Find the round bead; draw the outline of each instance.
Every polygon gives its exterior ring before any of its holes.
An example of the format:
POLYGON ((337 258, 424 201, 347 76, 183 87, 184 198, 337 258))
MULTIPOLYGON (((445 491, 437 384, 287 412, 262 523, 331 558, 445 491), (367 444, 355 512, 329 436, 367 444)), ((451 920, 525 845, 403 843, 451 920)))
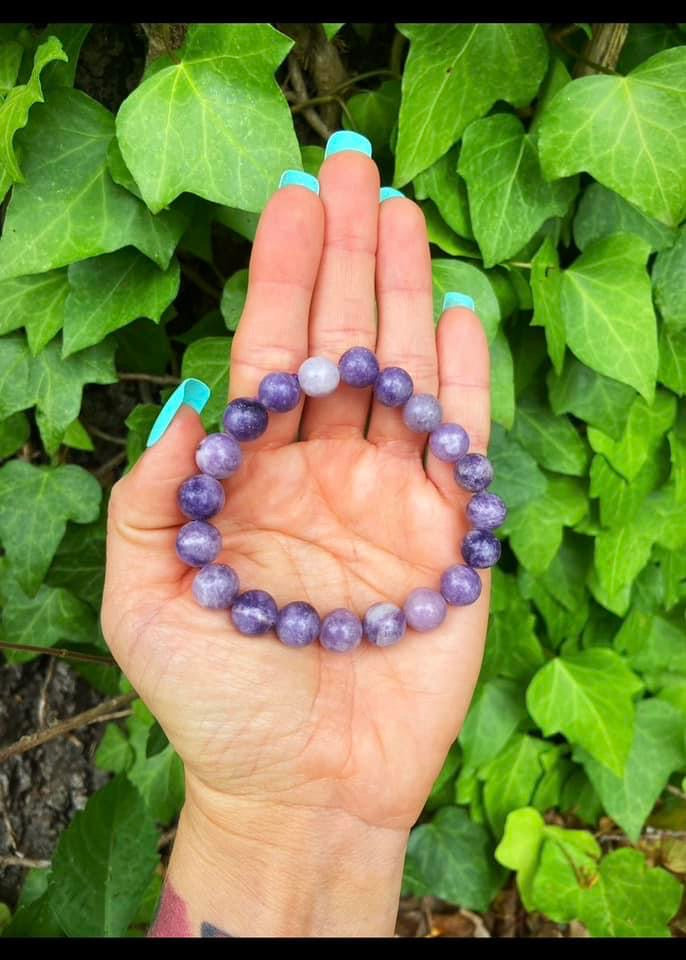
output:
POLYGON ((201 567, 211 563, 215 560, 222 547, 222 537, 216 527, 204 521, 191 521, 180 528, 176 541, 176 551, 179 558, 185 563, 191 566, 201 567))
POLYGON ((363 631, 361 620, 354 614, 343 608, 339 608, 326 615, 322 622, 319 636, 320 644, 331 651, 340 652, 347 652, 357 647, 361 642, 363 631))
POLYGON ((404 370, 398 367, 387 367, 379 373, 374 386, 375 395, 378 401, 385 406, 394 407, 401 406, 407 402, 412 394, 414 386, 411 376, 404 370))
POLYGON ((230 402, 225 411, 223 421, 225 431, 241 442, 254 440, 258 438, 266 431, 268 424, 268 413, 264 405, 254 398, 237 398, 230 402))
POLYGON ((423 632, 436 628, 444 621, 447 611, 447 605, 442 595, 436 591, 426 588, 417 588, 410 593, 404 605, 404 610, 408 626, 417 631, 423 632))
POLYGON ((196 574, 192 587, 192 593, 198 603, 203 606, 212 609, 228 609, 239 592, 239 580, 235 571, 229 565, 212 563, 205 566, 196 574))
POLYGON ((481 580, 477 572, 471 567, 460 564, 456 564, 447 569, 442 575, 440 585, 441 594, 448 604, 458 606, 471 604, 477 600, 482 590, 481 580))
POLYGON ((300 399, 301 391, 297 376, 293 374, 284 372, 274 372, 266 375, 260 383, 258 391, 258 400, 267 410, 282 413, 293 410, 297 405, 300 399))
POLYGON ((454 463, 461 459, 467 452, 469 445, 469 436, 459 424, 446 422, 441 424, 429 435, 429 446, 432 453, 441 461, 454 463))
POLYGON ((467 505, 466 512, 470 521, 475 528, 485 530, 491 530, 500 526, 504 521, 507 515, 507 507, 501 498, 494 493, 482 492, 475 495, 467 505))
POLYGON ((487 568, 497 564, 501 554, 501 544, 499 540, 488 532, 480 530, 472 530, 465 536, 462 546, 462 554, 466 563, 475 568, 487 568))
POLYGON ((319 635, 321 620, 315 609, 308 602, 296 601, 286 605, 279 611, 276 626, 276 631, 279 638, 285 645, 293 647, 304 647, 314 642, 319 635))
POLYGON ((372 605, 367 611, 363 619, 363 628, 368 640, 373 644, 380 647, 389 646, 399 641, 406 632, 406 618, 402 609, 392 603, 380 602, 372 605))
POLYGON ((472 453, 461 458, 457 463, 455 469, 455 479, 463 488, 472 492, 482 492, 493 480, 493 469, 489 460, 483 455, 472 453))
POLYGON ((376 357, 372 351, 365 347, 357 346, 349 349, 341 357, 338 364, 341 380, 348 385, 358 388, 370 387, 374 384, 379 373, 379 365, 376 357))
POLYGON ((215 478, 202 474, 198 474, 185 481, 180 487, 177 494, 177 502, 184 515, 192 520, 206 520, 220 512, 225 503, 225 492, 221 483, 215 478))
POLYGON ((440 425, 442 417, 442 408, 437 398, 429 394, 414 394, 406 403, 403 410, 403 420, 407 427, 414 432, 421 433, 429 433, 433 431, 440 425))
POLYGON ((334 392, 340 383, 340 375, 337 365, 332 361, 324 357, 315 356, 307 359, 302 363, 298 371, 298 379, 301 389, 307 396, 316 397, 322 397, 327 396, 334 392))
POLYGON ((277 624, 278 609, 275 601, 271 595, 265 591, 257 589, 244 592, 235 599, 231 607, 230 615, 234 625, 239 632, 246 635, 261 635, 267 633, 277 624))
POLYGON ((228 434, 224 433, 211 433, 197 447, 195 457, 198 468, 204 473, 217 479, 223 479, 234 473, 240 466, 242 462, 242 455, 240 447, 236 439, 228 434))

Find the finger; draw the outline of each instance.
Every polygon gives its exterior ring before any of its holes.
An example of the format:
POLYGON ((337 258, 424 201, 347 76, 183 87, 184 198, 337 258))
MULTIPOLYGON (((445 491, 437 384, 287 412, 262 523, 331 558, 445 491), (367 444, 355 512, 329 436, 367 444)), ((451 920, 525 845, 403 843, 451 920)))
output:
MULTIPOLYGON (((355 150, 345 150, 326 159, 320 170, 321 197, 325 208, 325 229, 324 248, 311 309, 309 339, 309 354, 325 356, 336 363, 349 347, 362 346, 374 349, 376 338, 374 282, 379 196, 379 176, 377 167, 371 158, 355 150)), ((303 417, 302 436, 307 439, 342 432, 364 430, 370 401, 370 388, 355 388, 341 383, 333 396, 307 401, 303 417)))
MULTIPOLYGON (((380 367, 397 366, 406 370, 413 379, 415 393, 437 394, 438 372, 435 334, 433 321, 431 265, 425 221, 421 209, 409 199, 393 198, 381 204, 379 219, 376 286, 379 317, 377 352, 380 367)), ((419 455, 426 444, 426 434, 415 434, 403 423, 401 410, 384 406, 376 400, 373 406, 368 435, 370 441, 377 444, 391 444, 396 451, 419 455)))
MULTIPOLYGON (((308 353, 308 322, 311 300, 321 255, 324 231, 324 212, 322 203, 313 191, 297 185, 289 185, 281 188, 270 200, 260 220, 250 260, 248 293, 244 310, 232 344, 231 359, 230 398, 257 396, 259 385, 265 375, 272 372, 296 373, 308 353)), ((251 450, 266 446, 279 446, 296 438, 302 409, 302 400, 295 409, 286 413, 271 413, 268 429, 263 436, 249 445, 251 450)))

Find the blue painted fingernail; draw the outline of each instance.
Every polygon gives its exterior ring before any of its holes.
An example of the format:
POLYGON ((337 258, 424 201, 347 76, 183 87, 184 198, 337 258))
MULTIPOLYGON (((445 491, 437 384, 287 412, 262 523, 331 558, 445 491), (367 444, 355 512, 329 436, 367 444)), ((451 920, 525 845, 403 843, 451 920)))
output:
POLYGON ((318 179, 314 176, 305 172, 296 170, 285 170, 281 177, 279 184, 279 189, 286 186, 296 185, 304 187, 319 196, 320 188, 318 179))
POLYGON ((338 153, 346 151, 352 151, 359 152, 371 157, 372 153, 372 146, 370 141, 366 137, 352 131, 344 130, 333 133, 327 143, 325 151, 325 159, 338 153))
POLYGON ((442 309, 443 311, 455 307, 465 307, 475 312, 475 304, 473 299, 469 296, 465 294, 457 292, 449 292, 445 294, 442 309))
POLYGON ((380 203, 382 203, 386 200, 392 198, 405 198, 405 196, 402 192, 395 189, 391 187, 382 187, 380 190, 380 203))
POLYGON ((190 378, 183 381, 173 392, 161 410, 153 425, 145 446, 150 447, 162 438, 180 408, 184 404, 191 406, 197 413, 201 413, 210 397, 211 391, 206 384, 196 378, 190 378))

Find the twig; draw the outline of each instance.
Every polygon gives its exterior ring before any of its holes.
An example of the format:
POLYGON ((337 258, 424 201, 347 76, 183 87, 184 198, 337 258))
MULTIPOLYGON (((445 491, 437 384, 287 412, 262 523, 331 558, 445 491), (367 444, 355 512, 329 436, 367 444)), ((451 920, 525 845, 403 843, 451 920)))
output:
POLYGON ((84 426, 88 433, 94 436, 116 445, 126 446, 126 439, 105 432, 93 425, 84 422, 84 426))
POLYGON ((158 843, 158 850, 160 850, 172 843, 176 835, 178 827, 176 825, 161 834, 158 843))
POLYGON ((351 125, 352 129, 357 129, 354 119, 344 100, 340 97, 334 94, 328 94, 328 95, 312 98, 306 101, 297 103, 291 108, 291 112, 295 114, 303 112, 311 106, 333 102, 337 102, 351 125))
POLYGON ((29 869, 49 869, 51 866, 51 860, 40 860, 28 858, 21 856, 0 856, 0 870, 11 867, 17 867, 29 869))
POLYGON ((37 712, 37 721, 40 728, 44 727, 46 722, 45 713, 47 706, 47 695, 48 689, 53 677, 56 660, 52 659, 48 661, 48 666, 43 683, 42 682, 37 712))
POLYGON ((81 727, 96 723, 104 722, 122 714, 117 712, 126 707, 139 696, 133 691, 103 702, 97 706, 74 716, 58 722, 53 725, 26 736, 0 751, 0 764, 12 757, 28 751, 81 727))
POLYGON ((576 79, 596 72, 616 74, 615 69, 628 33, 629 23, 604 23, 592 25, 592 37, 588 41, 576 67, 574 72, 576 79))
POLYGON ((672 785, 668 784, 666 790, 670 793, 686 801, 686 792, 683 791, 672 785))
POLYGON ((213 299, 219 302, 222 296, 222 291, 215 287, 203 278, 197 270, 184 260, 179 259, 182 273, 186 275, 197 287, 213 299))
MULTIPOLYGON (((658 841, 664 838, 686 839, 686 831, 673 830, 663 829, 647 828, 645 832, 640 835, 639 841, 654 840, 658 841)), ((636 847, 625 834, 608 834, 596 833, 595 838, 601 842, 624 842, 636 847)))
MULTIPOLYGON (((288 64, 289 78, 297 98, 298 103, 303 103, 309 99, 306 84, 300 67, 294 54, 292 52, 288 58, 288 64)), ((303 116, 309 124, 324 140, 328 140, 332 131, 328 128, 314 108, 310 107, 306 107, 303 111, 303 116)))
POLYGON ((163 385, 177 385, 182 381, 177 377, 166 375, 158 375, 142 373, 135 373, 119 372, 118 375, 119 380, 126 381, 139 381, 163 385))
POLYGON ((616 71, 602 64, 589 59, 586 55, 576 51, 557 36, 553 34, 551 38, 556 45, 579 63, 591 68, 588 72, 595 72, 613 76, 618 75, 616 71))
POLYGON ((122 450, 96 469, 91 471, 92 475, 99 479, 123 462, 127 458, 127 454, 126 450, 122 450))
POLYGON ((101 655, 84 653, 61 648, 47 648, 38 646, 12 643, 5 641, 0 641, 0 649, 4 648, 18 651, 36 653, 68 660, 100 663, 111 666, 116 666, 116 661, 110 657, 101 655))

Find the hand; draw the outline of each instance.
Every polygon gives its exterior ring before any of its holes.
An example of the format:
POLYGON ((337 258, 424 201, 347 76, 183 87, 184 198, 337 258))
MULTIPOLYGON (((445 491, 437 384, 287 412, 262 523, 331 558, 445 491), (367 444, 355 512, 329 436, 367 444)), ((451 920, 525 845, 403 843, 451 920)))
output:
MULTIPOLYGON (((247 637, 236 632, 227 613, 200 608, 190 592, 195 571, 175 556, 175 536, 185 520, 175 502, 179 484, 197 471, 193 454, 204 433, 198 414, 183 406, 166 433, 114 487, 110 503, 107 572, 102 615, 103 631, 115 658, 160 723, 185 764, 188 801, 209 823, 235 826, 235 810, 305 811, 406 837, 463 722, 480 667, 488 615, 490 577, 482 570, 482 597, 470 607, 450 607, 443 626, 425 635, 409 631, 397 645, 383 649, 366 643, 347 655, 329 652, 316 643, 304 649, 286 648, 275 636, 247 637)), ((427 437, 409 432, 399 411, 372 402, 371 392, 341 385, 332 397, 308 400, 291 413, 270 415, 269 429, 259 440, 244 445, 243 467, 226 482, 227 504, 213 520, 224 538, 219 561, 236 569, 243 589, 269 590, 279 604, 306 599, 323 615, 340 606, 362 615, 373 602, 388 600, 401 605, 412 588, 437 587, 442 570, 460 560, 468 496, 454 482, 451 465, 423 456, 427 437)), ((411 200, 396 197, 379 204, 379 176, 373 160, 350 150, 327 158, 320 171, 321 197, 299 186, 284 187, 273 196, 262 215, 252 253, 248 298, 232 348, 230 397, 255 396, 260 379, 269 371, 296 371, 307 355, 324 355, 336 361, 353 344, 374 348, 381 366, 403 366, 413 377, 416 392, 438 393, 445 420, 460 422, 471 436, 471 451, 485 452, 489 430, 489 354, 477 315, 462 307, 447 310, 434 333, 430 258, 423 213, 411 200)))

